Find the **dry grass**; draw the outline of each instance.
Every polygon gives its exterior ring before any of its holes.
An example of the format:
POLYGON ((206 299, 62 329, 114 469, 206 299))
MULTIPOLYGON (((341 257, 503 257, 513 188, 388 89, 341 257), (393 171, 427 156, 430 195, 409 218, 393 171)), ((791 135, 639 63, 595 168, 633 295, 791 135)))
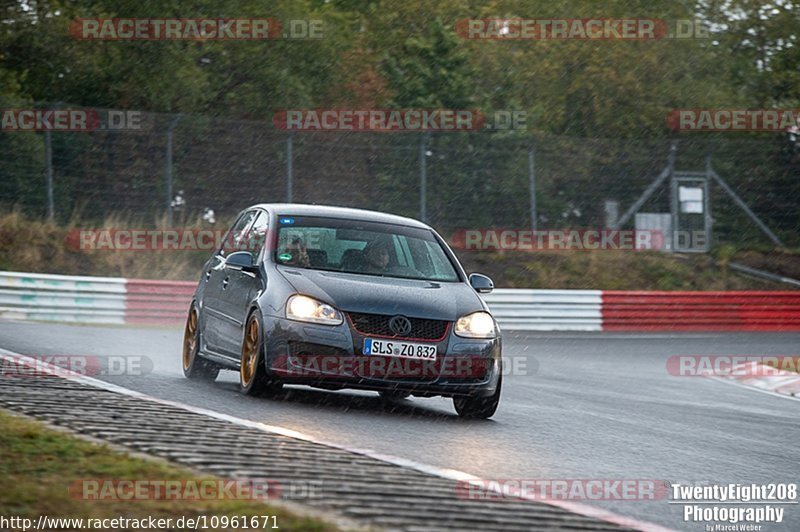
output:
MULTIPOLYGON (((57 273, 69 275, 92 275, 155 279, 188 280, 197 278, 198 272, 211 251, 176 251, 170 250, 136 251, 87 250, 76 249, 75 241, 68 238, 70 230, 93 229, 125 229, 166 228, 165 220, 156 220, 148 224, 130 218, 116 217, 107 218, 101 225, 87 225, 74 218, 65 227, 47 221, 28 218, 16 211, 0 216, 0 269, 44 273, 57 273)), ((197 220, 181 227, 190 229, 209 228, 197 220)))

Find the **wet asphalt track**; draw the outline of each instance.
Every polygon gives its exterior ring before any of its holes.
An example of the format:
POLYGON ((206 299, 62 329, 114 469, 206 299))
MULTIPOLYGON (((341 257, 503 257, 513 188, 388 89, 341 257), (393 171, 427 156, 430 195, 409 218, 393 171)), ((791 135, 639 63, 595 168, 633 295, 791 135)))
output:
MULTIPOLYGON (((153 372, 143 376, 101 377, 110 382, 148 394, 295 430, 335 443, 372 450, 493 479, 661 479, 673 482, 754 483, 799 482, 797 451, 800 440, 800 401, 777 397, 704 378, 673 377, 665 370, 667 357, 678 354, 800 354, 800 334, 752 333, 697 334, 505 333, 505 356, 522 360, 523 374, 507 375, 499 411, 490 421, 463 421, 456 416, 448 399, 410 399, 386 407, 373 393, 345 391, 329 392, 294 386, 276 399, 243 397, 237 392, 237 374, 224 371, 213 385, 191 382, 182 377, 179 360, 182 332, 176 329, 73 326, 0 321, 0 347, 28 355, 147 356, 153 363, 153 372)), ((682 506, 663 500, 651 502, 592 502, 616 513, 683 530, 704 530, 703 524, 683 522, 682 506)), ((800 505, 784 505, 784 524, 765 526, 762 530, 800 530, 800 505)))

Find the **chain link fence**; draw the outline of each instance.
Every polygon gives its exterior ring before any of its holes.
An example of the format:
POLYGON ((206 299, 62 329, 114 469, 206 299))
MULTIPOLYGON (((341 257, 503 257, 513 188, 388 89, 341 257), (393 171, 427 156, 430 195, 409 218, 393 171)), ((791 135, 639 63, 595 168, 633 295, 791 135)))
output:
MULTIPOLYGON (((147 225, 167 222, 175 226, 197 220, 211 208, 222 225, 247 204, 290 201, 375 209, 425 219, 444 234, 460 229, 489 227, 553 229, 607 227, 605 201, 617 201, 620 213, 629 208, 665 167, 672 140, 677 139, 675 171, 704 171, 708 155, 716 171, 786 246, 800 246, 800 154, 787 135, 740 133, 715 134, 685 133, 674 138, 632 139, 581 138, 506 131, 416 133, 398 132, 289 132, 276 128, 270 120, 232 120, 205 116, 140 113, 134 128, 123 117, 121 129, 102 128, 91 131, 3 131, 0 135, 0 204, 7 210, 15 207, 32 216, 48 216, 50 202, 55 220, 62 224, 78 218, 84 226, 113 217, 147 225)), ((714 244, 773 245, 718 186, 711 186, 714 244)), ((670 194, 667 182, 641 207, 641 212, 670 212, 670 194)), ((3 102, 5 108, 65 109, 63 105, 3 102)), ((98 110, 105 120, 109 110, 98 110)))

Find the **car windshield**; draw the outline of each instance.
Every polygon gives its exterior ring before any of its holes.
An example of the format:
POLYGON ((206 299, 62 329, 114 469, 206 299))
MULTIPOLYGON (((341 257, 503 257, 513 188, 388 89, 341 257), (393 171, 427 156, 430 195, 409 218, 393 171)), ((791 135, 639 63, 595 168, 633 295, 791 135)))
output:
POLYGON ((368 275, 437 281, 454 282, 459 280, 457 272, 444 249, 431 230, 392 224, 330 218, 281 215, 278 219, 278 241, 275 258, 276 264, 317 270, 336 271, 368 275))

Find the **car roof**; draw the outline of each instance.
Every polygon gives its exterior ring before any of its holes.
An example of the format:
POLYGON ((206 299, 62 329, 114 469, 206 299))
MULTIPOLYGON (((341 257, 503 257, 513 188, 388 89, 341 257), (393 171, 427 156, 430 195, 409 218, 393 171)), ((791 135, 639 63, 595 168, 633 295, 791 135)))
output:
POLYGON ((357 220, 387 223, 429 229, 429 226, 415 219, 368 210, 324 205, 296 204, 292 203, 264 203, 253 205, 248 208, 264 208, 274 215, 311 216, 357 220))

